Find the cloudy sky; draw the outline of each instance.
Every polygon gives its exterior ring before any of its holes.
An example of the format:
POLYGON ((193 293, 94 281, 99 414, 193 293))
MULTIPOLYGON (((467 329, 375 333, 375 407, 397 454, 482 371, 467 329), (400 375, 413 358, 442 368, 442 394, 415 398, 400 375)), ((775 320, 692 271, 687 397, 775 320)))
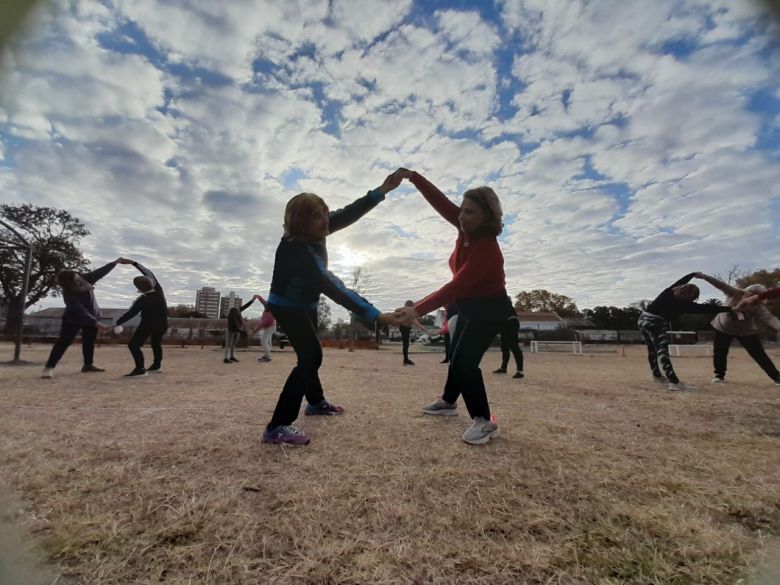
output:
MULTIPOLYGON (((493 1, 399 0, 69 0, 39 11, 17 43, 3 52, 0 74, 0 200, 65 208, 86 223, 92 234, 82 244, 94 266, 124 254, 144 262, 158 274, 172 303, 194 303, 194 290, 205 285, 242 294, 268 293, 285 202, 298 191, 315 191, 335 209, 377 186, 398 165, 418 170, 459 203, 462 190, 487 183, 503 201, 506 227, 501 237, 510 294, 539 287, 573 297, 580 307, 628 303, 653 296, 682 274, 695 270, 724 274, 731 268, 772 268, 780 264, 780 33, 761 3, 748 0, 497 0, 493 1)), ((332 270, 346 279, 357 266, 370 273, 370 300, 385 310, 432 292, 449 278, 447 262, 456 235, 410 186, 403 186, 356 225, 328 239, 332 270)), ((98 286, 103 307, 124 307, 135 295, 131 269, 120 267, 98 286)), ((704 285, 704 297, 717 294, 704 285)))

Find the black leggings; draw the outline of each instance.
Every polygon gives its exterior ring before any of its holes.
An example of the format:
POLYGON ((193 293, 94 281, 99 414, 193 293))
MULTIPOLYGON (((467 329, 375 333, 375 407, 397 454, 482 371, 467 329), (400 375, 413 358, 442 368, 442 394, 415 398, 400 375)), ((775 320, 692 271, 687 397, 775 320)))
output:
POLYGON ((141 348, 148 338, 151 337, 151 346, 153 354, 153 363, 157 365, 161 364, 163 354, 161 342, 166 330, 164 329, 150 327, 141 322, 135 332, 128 345, 128 347, 134 359, 136 368, 140 369, 144 369, 144 357, 141 348))
POLYGON ((98 331, 97 326, 69 323, 62 321, 60 334, 51 351, 45 368, 54 368, 75 339, 80 329, 82 333, 82 351, 85 366, 93 365, 95 341, 97 337, 98 331))
POLYGON ((726 334, 715 329, 714 335, 713 362, 715 375, 724 379, 727 369, 727 358, 730 347, 733 340, 737 339, 753 359, 772 380, 776 380, 780 377, 780 373, 766 353, 757 335, 737 336, 726 334))
POLYGON ((447 379, 442 399, 450 403, 455 403, 461 393, 471 418, 479 417, 490 419, 490 410, 481 370, 479 366, 481 359, 500 330, 502 321, 467 316, 460 312, 451 342, 451 353, 447 379))
POLYGON ((408 353, 410 342, 410 336, 411 328, 404 326, 399 326, 400 331, 402 339, 402 346, 403 358, 405 362, 409 360, 408 353))
POLYGON ((519 345, 519 322, 517 318, 510 318, 504 324, 501 331, 501 340, 502 358, 501 369, 506 370, 509 361, 510 351, 514 355, 517 371, 522 373, 523 369, 523 352, 519 345))
POLYGON ((297 363, 289 375, 278 399, 271 421, 268 426, 269 429, 281 425, 289 425, 297 419, 304 395, 310 404, 319 404, 325 397, 318 374, 322 361, 322 350, 317 333, 317 310, 312 311, 282 307, 278 305, 270 305, 270 309, 280 326, 287 335, 297 357, 297 363))

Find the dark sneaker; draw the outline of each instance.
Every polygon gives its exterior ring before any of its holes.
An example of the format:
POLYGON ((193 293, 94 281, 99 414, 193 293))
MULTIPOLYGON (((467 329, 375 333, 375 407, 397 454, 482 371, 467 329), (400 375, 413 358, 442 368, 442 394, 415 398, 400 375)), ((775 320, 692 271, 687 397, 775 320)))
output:
POLYGON ((406 360, 404 360, 403 364, 404 366, 411 365, 411 366, 415 365, 413 361, 408 359, 406 360))
POLYGON ((779 377, 775 379, 774 382, 775 385, 780 386, 780 377, 779 377))
POLYGON ((105 369, 100 368, 92 364, 88 365, 84 365, 81 370, 82 373, 97 372, 105 372, 105 369))
POLYGON ((281 425, 270 429, 266 428, 262 436, 261 442, 271 444, 285 444, 295 446, 300 446, 307 445, 310 441, 309 437, 292 425, 281 425))
POLYGON ((228 363, 226 364, 232 363, 230 359, 225 358, 223 361, 223 363, 228 363))
POLYGON ((230 362, 234 362, 238 363, 240 361, 234 357, 232 357, 230 358, 229 359, 230 362))
POLYGON ((493 373, 498 374, 506 374, 507 372, 507 370, 503 368, 499 368, 495 370, 494 369, 493 373))
POLYGON ((478 445, 486 443, 498 433, 498 425, 493 415, 490 420, 480 417, 475 417, 472 426, 464 432, 462 438, 464 442, 474 445, 478 445))
POLYGON ((157 363, 153 363, 148 369, 147 367, 147 372, 150 372, 161 373, 161 364, 157 363))
POLYGON ((445 358, 446 359, 443 359, 440 363, 444 364, 449 363, 449 360, 445 358))
POLYGON ((524 373, 519 371, 514 374, 513 378, 517 379, 521 379, 524 378, 524 373))
POLYGON ((327 415, 339 415, 344 413, 345 409, 341 406, 330 403, 326 400, 324 400, 317 405, 307 404, 304 412, 306 416, 327 415))
POLYGON ((264 355, 259 358, 257 358, 257 361, 263 363, 269 362, 271 361, 271 357, 267 356, 264 355))
POLYGON ((422 409, 425 414, 443 416, 458 416, 457 403, 449 403, 440 398, 432 403, 423 406, 422 409))
POLYGON ((148 374, 147 373, 146 369, 142 368, 136 368, 124 376, 125 377, 130 377, 145 376, 148 374))

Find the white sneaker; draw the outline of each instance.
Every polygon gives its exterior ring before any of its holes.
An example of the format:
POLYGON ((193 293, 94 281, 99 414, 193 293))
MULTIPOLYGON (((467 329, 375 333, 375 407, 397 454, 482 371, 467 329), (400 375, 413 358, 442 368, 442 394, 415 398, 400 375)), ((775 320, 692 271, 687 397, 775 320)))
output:
POLYGON ((677 383, 669 383, 667 387, 669 391, 695 391, 696 389, 695 387, 687 384, 684 382, 680 381, 677 383))
POLYGON ((53 377, 54 368, 44 368, 41 375, 41 378, 46 379, 52 379, 53 377))
POLYGON ((472 426, 464 432, 462 437, 463 441, 469 444, 476 445, 487 443, 493 437, 498 434, 498 425, 493 416, 490 420, 480 417, 475 417, 472 426))
POLYGON ((448 403, 442 399, 438 399, 432 403, 423 406, 422 409, 424 413, 429 415, 450 416, 458 416, 457 403, 448 403))
POLYGON ((716 376, 712 379, 711 383, 716 384, 725 384, 726 382, 724 378, 717 376, 716 376))

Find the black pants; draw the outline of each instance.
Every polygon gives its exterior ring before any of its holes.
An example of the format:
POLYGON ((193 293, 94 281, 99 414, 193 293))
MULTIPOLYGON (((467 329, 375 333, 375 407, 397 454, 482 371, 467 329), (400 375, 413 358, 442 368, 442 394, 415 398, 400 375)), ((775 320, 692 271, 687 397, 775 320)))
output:
POLYGON ((514 355, 516 366, 518 372, 523 372, 523 352, 519 345, 519 321, 515 318, 511 318, 505 322, 501 330, 501 340, 502 358, 501 369, 506 370, 509 361, 510 351, 514 355))
POLYGON ((144 357, 141 348, 148 338, 151 337, 151 344, 153 355, 153 364, 160 365, 162 360, 163 354, 161 342, 166 329, 158 327, 151 327, 142 321, 139 325, 129 343, 128 347, 133 357, 137 369, 144 369, 144 357))
POLYGON ((52 349, 45 368, 54 368, 65 353, 68 347, 72 344, 80 329, 82 333, 82 351, 85 366, 93 365, 95 340, 97 339, 98 330, 96 326, 69 323, 62 321, 61 330, 59 336, 52 349))
POLYGON ((714 334, 713 361, 715 375, 724 379, 727 369, 727 358, 730 347, 733 340, 737 339, 753 359, 772 380, 776 380, 780 377, 780 373, 766 353, 757 335, 737 336, 726 334, 715 329, 714 334))
POLYGON ((410 342, 410 336, 411 328, 404 326, 399 326, 400 331, 402 339, 402 349, 404 362, 409 361, 408 353, 410 342))
POLYGON ((451 336, 448 330, 444 335, 444 343, 445 355, 444 362, 449 361, 451 348, 451 336))
POLYGON ((317 333, 317 312, 271 305, 271 310, 279 325, 287 335, 297 357, 297 363, 289 375, 280 395, 268 428, 290 424, 296 420, 304 395, 310 404, 319 404, 325 397, 318 374, 322 361, 322 350, 317 333))
POLYGON ((442 399, 453 404, 461 393, 470 416, 474 418, 478 416, 489 419, 490 411, 482 374, 479 365, 484 354, 501 328, 503 320, 481 319, 477 316, 471 317, 460 312, 451 342, 451 353, 447 379, 442 399))

